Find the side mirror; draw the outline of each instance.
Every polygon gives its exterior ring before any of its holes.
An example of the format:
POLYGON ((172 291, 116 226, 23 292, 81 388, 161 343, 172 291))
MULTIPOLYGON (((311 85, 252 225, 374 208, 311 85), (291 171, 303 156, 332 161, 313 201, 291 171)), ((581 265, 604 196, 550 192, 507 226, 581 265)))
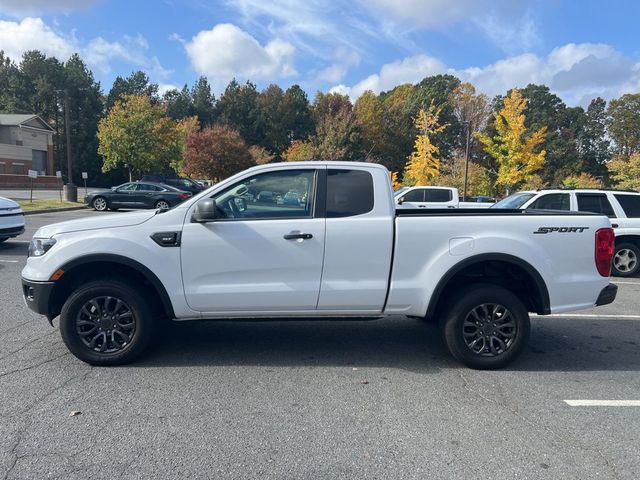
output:
POLYGON ((111 189, 112 191, 116 191, 117 187, 116 186, 112 186, 111 189))
POLYGON ((400 196, 402 197, 398 198, 397 203, 398 205, 402 205, 404 201, 404 196, 400 196))
POLYGON ((218 210, 215 201, 212 199, 205 199, 198 202, 196 206, 195 210, 192 216, 192 221, 198 223, 203 223, 212 222, 219 218, 218 210))

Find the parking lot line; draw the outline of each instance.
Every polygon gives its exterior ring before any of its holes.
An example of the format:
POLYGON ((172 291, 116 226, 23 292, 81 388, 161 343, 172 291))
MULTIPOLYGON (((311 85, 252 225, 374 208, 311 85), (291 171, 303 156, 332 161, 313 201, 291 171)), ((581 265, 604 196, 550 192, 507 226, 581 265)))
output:
POLYGON ((640 320, 640 315, 632 314, 565 314, 560 313, 560 314, 541 315, 533 314, 529 315, 532 317, 536 317, 543 318, 547 317, 562 318, 590 318, 613 319, 629 319, 640 320))
POLYGON ((640 285, 640 282, 626 282, 616 281, 612 281, 612 283, 619 285, 640 285))
POLYGON ((597 406, 620 407, 640 407, 640 400, 563 400, 570 406, 578 407, 583 406, 597 406))
POLYGON ((0 259, 0 262, 7 263, 18 263, 18 260, 10 260, 0 259))

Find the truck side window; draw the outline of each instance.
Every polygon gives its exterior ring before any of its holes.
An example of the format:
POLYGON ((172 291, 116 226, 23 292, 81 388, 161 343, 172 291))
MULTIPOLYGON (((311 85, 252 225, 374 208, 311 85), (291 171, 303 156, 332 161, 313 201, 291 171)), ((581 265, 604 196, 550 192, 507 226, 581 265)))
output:
POLYGON ((228 219, 250 219, 312 218, 313 212, 316 171, 311 169, 287 170, 261 173, 245 179, 227 188, 213 197, 222 217, 228 219))
POLYGON ((374 195, 373 178, 369 172, 361 170, 327 169, 327 203, 326 214, 327 218, 338 218, 359 215, 372 211, 374 206, 374 195))
POLYGON ((444 203, 448 202, 452 200, 452 193, 450 190, 442 189, 426 189, 426 197, 425 201, 428 202, 444 203))
POLYGON ((607 217, 614 218, 615 214, 611 205, 605 194, 577 193, 578 209, 580 211, 596 213, 609 216, 607 217))
POLYGON ((570 211, 570 199, 569 194, 548 194, 542 196, 537 199, 527 208, 530 209, 561 210, 570 211))
POLYGON ((640 218, 640 195, 622 194, 615 194, 614 196, 620 204, 624 211, 627 218, 640 218))
POLYGON ((424 195, 425 189, 414 189, 407 193, 403 196, 403 201, 406 202, 424 202, 424 195))

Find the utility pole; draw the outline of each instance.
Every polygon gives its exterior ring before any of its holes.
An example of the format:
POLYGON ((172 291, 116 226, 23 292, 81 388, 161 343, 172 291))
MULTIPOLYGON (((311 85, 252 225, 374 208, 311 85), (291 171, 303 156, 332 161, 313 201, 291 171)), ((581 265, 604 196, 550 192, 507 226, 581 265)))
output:
POLYGON ((69 100, 68 89, 63 90, 57 90, 57 92, 62 92, 64 95, 64 107, 66 144, 67 160, 67 183, 64 188, 65 196, 65 200, 72 202, 77 202, 77 188, 72 179, 72 162, 71 139, 69 107, 69 100))
POLYGON ((463 201, 467 201, 467 192, 468 176, 469 158, 470 136, 470 121, 463 122, 465 123, 467 130, 466 140, 465 159, 465 169, 464 180, 463 197, 463 201))

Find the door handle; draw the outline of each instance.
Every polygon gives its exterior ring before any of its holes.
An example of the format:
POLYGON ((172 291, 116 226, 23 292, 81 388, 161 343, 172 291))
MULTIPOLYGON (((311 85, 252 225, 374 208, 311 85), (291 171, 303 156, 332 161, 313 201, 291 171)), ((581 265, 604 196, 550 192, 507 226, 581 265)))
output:
POLYGON ((294 232, 290 232, 289 234, 285 234, 283 238, 286 240, 305 240, 313 238, 313 235, 308 233, 294 232))
POLYGON ((424 205, 418 205, 418 208, 426 208, 426 206, 424 205))
POLYGON ((614 223, 613 225, 612 223, 612 228, 618 228, 619 226, 618 224, 614 223))

